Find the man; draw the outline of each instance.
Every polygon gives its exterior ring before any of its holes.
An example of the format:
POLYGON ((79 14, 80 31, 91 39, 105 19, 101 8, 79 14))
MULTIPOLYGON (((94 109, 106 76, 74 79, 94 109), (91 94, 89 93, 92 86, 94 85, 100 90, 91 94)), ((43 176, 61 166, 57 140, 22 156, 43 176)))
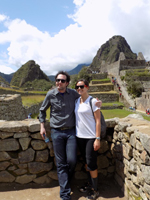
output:
POLYGON ((46 116, 46 110, 51 106, 50 117, 51 136, 56 160, 58 177, 60 188, 60 198, 63 200, 71 200, 70 192, 71 194, 70 181, 73 174, 76 163, 76 156, 77 158, 76 151, 77 147, 76 143, 75 122, 75 116, 74 112, 75 104, 75 100, 80 96, 75 90, 67 88, 70 81, 70 77, 65 71, 61 71, 56 74, 55 78, 56 84, 56 88, 48 92, 46 96, 40 109, 39 121, 41 122, 41 128, 40 133, 43 139, 45 134, 46 136, 46 131, 44 125, 45 120, 46 116))

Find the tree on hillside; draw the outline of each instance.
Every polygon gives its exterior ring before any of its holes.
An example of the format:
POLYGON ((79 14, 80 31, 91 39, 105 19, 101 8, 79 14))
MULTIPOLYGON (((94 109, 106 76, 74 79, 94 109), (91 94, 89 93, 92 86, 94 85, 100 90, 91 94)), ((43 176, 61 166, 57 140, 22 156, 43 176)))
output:
POLYGON ((79 75, 72 75, 71 78, 71 82, 69 86, 72 88, 75 88, 75 83, 76 85, 77 80, 82 79, 84 79, 90 82, 91 80, 91 74, 89 74, 87 70, 89 68, 87 67, 83 67, 78 74, 79 75))
POLYGON ((128 82, 127 85, 127 89, 128 93, 132 95, 134 98, 139 97, 140 97, 141 93, 142 95, 143 89, 143 84, 142 86, 141 82, 137 81, 132 81, 132 80, 128 82))

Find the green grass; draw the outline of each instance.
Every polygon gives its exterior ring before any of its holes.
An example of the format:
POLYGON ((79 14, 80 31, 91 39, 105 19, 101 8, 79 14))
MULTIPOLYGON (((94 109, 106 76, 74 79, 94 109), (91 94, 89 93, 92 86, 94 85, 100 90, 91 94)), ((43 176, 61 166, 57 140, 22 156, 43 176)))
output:
POLYGON ((144 119, 148 120, 149 122, 150 120, 150 115, 149 117, 144 115, 143 114, 144 119))
POLYGON ((111 110, 101 110, 103 114, 105 119, 110 119, 115 117, 122 118, 123 118, 129 115, 129 114, 133 114, 133 112, 121 109, 113 109, 111 110))
POLYGON ((24 94, 28 93, 28 94, 43 94, 46 95, 47 91, 24 91, 23 89, 19 88, 17 89, 18 88, 13 86, 13 88, 4 88, 4 87, 0 87, 0 89, 2 89, 2 90, 10 91, 13 92, 15 94, 15 92, 19 92, 19 93, 24 94), (13 89, 14 88, 14 89, 13 89))
POLYGON ((120 106, 120 105, 124 106, 124 104, 120 102, 112 102, 108 103, 102 103, 102 106, 112 106, 116 105, 120 106))
MULTIPOLYGON (((102 108, 102 112, 105 118, 105 119, 109 119, 117 117, 119 118, 123 118, 129 115, 130 114, 136 113, 135 112, 123 109, 119 109, 103 110, 102 108)), ((39 103, 43 101, 45 97, 44 95, 33 95, 29 96, 22 96, 21 99, 22 97, 22 102, 24 106, 28 106, 28 107, 34 104, 35 104, 39 103)), ((111 103, 103 103, 103 106, 110 106, 114 104, 120 105, 124 105, 120 102, 115 102, 111 103)), ((46 112, 46 117, 49 121, 50 117, 50 107, 46 112)), ((140 113, 144 118, 145 119, 149 121, 150 121, 150 117, 145 115, 145 114, 140 113)), ((32 114, 32 118, 37 118, 38 114, 34 114, 33 116, 32 114)))
MULTIPOLYGON (((136 114, 136 112, 126 110, 122 109, 114 109, 110 110, 101 110, 103 114, 105 119, 109 119, 117 117, 119 118, 123 118, 128 116, 130 114, 136 114)), ((150 121, 150 117, 143 115, 145 114, 140 113, 143 117, 145 119, 149 121, 150 121)))
POLYGON ((90 81, 100 81, 101 82, 110 81, 110 79, 108 78, 104 79, 93 79, 90 81))
POLYGON ((34 96, 30 95, 32 96, 21 96, 22 100, 22 104, 25 106, 31 107, 29 106, 39 103, 43 101, 45 97, 44 95, 32 95, 34 96))
MULTIPOLYGON (((134 114, 135 112, 130 111, 122 109, 114 109, 110 110, 101 110, 103 114, 105 119, 109 119, 117 117, 119 118, 123 118, 128 116, 130 114, 134 114)), ((46 119, 49 120, 50 118, 50 107, 46 112, 46 119)), ((144 120, 145 119, 149 121, 150 121, 150 117, 140 114, 143 116, 144 120)), ((38 115, 38 114, 34 115, 31 117, 36 119, 38 115)))

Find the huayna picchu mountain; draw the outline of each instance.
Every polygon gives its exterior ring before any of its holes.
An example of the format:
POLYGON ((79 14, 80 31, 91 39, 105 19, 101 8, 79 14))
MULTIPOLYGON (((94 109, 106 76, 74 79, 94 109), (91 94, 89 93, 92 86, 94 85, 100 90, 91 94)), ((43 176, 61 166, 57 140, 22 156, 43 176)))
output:
POLYGON ((138 56, 134 53, 132 51, 130 47, 124 37, 120 36, 114 36, 101 46, 97 52, 96 56, 94 58, 90 66, 90 68, 100 68, 103 62, 110 64, 114 62, 118 61, 120 53, 121 52, 123 52, 127 60, 128 59, 136 59, 137 57, 138 56))
POLYGON ((51 82, 46 74, 41 70, 39 65, 37 64, 36 64, 34 60, 30 60, 19 68, 14 74, 11 81, 10 85, 15 86, 20 88, 24 88, 27 87, 27 88, 31 87, 35 89, 40 89, 44 90, 41 88, 38 87, 44 87, 43 83, 44 84, 48 84, 48 88, 51 84, 51 82))

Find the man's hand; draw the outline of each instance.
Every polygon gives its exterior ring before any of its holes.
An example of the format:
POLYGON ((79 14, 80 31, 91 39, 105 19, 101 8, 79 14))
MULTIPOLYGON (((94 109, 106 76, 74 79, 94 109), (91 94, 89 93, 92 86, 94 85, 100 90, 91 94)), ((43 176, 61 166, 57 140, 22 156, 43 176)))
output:
POLYGON ((44 125, 44 123, 41 123, 41 125, 40 134, 44 141, 46 135, 46 131, 44 125))
POLYGON ((96 99, 97 101, 95 105, 100 108, 102 105, 102 101, 97 98, 96 99))

